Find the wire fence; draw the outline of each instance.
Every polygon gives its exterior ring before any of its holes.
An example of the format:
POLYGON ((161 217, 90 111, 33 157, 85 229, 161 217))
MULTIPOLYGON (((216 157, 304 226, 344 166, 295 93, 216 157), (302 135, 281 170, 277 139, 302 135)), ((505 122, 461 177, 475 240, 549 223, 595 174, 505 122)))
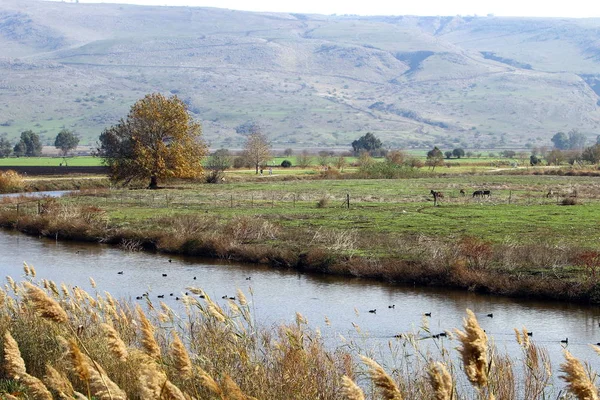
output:
MULTIPOLYGON (((135 191, 113 189, 115 190, 92 190, 69 193, 60 202, 85 204, 101 207, 137 208, 197 210, 224 209, 259 209, 290 208, 307 209, 324 208, 357 209, 378 205, 392 207, 415 203, 434 205, 434 198, 430 193, 388 195, 372 194, 333 193, 327 192, 317 193, 313 192, 307 193, 262 190, 258 191, 212 192, 171 190, 165 191, 141 190, 135 191)), ((599 200, 597 196, 578 196, 572 193, 559 193, 545 194, 523 190, 514 190, 490 191, 484 194, 461 193, 457 190, 443 192, 443 197, 438 197, 435 203, 438 207, 475 205, 484 206, 508 205, 522 206, 568 204, 578 204, 599 200)), ((0 209, 14 211, 19 215, 41 214, 47 211, 49 202, 57 202, 53 197, 30 198, 26 195, 15 198, 1 198, 0 209)))

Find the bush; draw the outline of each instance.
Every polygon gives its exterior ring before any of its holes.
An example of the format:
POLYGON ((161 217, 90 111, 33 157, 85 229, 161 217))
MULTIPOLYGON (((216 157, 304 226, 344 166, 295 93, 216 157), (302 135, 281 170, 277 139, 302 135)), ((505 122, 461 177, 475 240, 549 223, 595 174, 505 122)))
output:
POLYGON ((561 201, 561 205, 577 205, 578 203, 578 201, 576 197, 566 197, 561 201))
POLYGON ((233 159, 233 168, 247 168, 250 166, 246 158, 244 157, 238 156, 233 159))
POLYGON ((283 160, 281 164, 282 167, 284 168, 288 168, 292 166, 292 163, 288 160, 283 160))
POLYGON ((326 208, 329 203, 329 198, 327 197, 322 197, 317 203, 317 208, 326 208))
POLYGON ((23 177, 15 171, 9 170, 4 172, 0 172, 0 193, 21 192, 25 186, 25 183, 23 177))

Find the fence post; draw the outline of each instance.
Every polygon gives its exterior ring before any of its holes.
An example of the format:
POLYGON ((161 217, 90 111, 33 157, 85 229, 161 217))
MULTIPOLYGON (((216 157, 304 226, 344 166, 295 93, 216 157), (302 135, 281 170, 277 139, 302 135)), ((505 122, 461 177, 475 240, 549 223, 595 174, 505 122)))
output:
POLYGON ((347 208, 350 209, 350 196, 348 192, 347 197, 347 208))
POLYGON ((17 217, 19 217, 20 213, 20 203, 17 203, 16 205, 17 217))
POLYGON ((272 208, 274 208, 274 193, 272 196, 272 208))
POLYGON ((508 202, 509 206, 511 203, 512 195, 512 191, 509 191, 509 195, 508 202))
POLYGON ((293 197, 293 208, 295 208, 296 202, 296 196, 294 192, 293 197))
POLYGON ((253 207, 253 193, 251 196, 251 207, 253 207))
POLYGON ((42 201, 38 200, 37 205, 38 211, 38 215, 42 214, 41 213, 41 202, 42 201))
POLYGON ((230 202, 230 208, 233 208, 233 196, 231 193, 230 202))

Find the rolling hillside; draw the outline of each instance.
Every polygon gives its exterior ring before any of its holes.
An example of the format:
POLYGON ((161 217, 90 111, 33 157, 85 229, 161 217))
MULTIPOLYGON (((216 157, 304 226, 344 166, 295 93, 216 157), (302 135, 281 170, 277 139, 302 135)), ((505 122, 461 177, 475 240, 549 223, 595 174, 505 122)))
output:
POLYGON ((63 126, 80 133, 84 144, 93 144, 101 131, 125 116, 131 104, 149 92, 176 93, 203 124, 205 137, 212 147, 239 148, 245 140, 241 125, 251 120, 259 124, 277 148, 348 148, 351 141, 369 131, 376 133, 388 147, 462 146, 472 149, 548 145, 552 134, 575 128, 589 136, 590 143, 600 132, 600 20, 548 19, 480 17, 371 17, 254 13, 210 8, 166 7, 48 2, 32 0, 0 0, 0 133, 14 140, 22 130, 31 129, 42 134, 48 144, 63 126))

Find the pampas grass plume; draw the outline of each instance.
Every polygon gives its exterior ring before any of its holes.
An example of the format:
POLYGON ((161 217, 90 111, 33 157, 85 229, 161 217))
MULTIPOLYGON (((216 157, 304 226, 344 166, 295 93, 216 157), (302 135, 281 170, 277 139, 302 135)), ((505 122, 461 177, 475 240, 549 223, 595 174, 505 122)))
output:
POLYGON ((479 325, 477 320, 474 314, 471 310, 467 309, 467 317, 464 321, 464 327, 465 331, 455 330, 462 347, 458 348, 462 359, 465 372, 470 382, 480 389, 486 386, 488 382, 488 375, 487 371, 488 365, 487 352, 488 348, 487 343, 487 337, 484 331, 479 325))
POLYGON ((140 320, 141 324, 142 340, 142 345, 146 353, 151 357, 156 360, 161 357, 161 353, 160 348, 154 336, 154 328, 153 326, 146 317, 142 309, 137 305, 137 310, 140 320))
POLYGON ((108 346, 110 350, 120 361, 124 362, 127 360, 128 354, 127 346, 125 344, 118 333, 111 325, 103 323, 101 327, 105 334, 108 342, 108 346))
POLYGON ((16 341, 12 336, 10 332, 7 330, 4 335, 4 369, 8 375, 14 378, 21 376, 26 373, 26 369, 24 361, 21 356, 20 350, 16 341))
POLYGON ((428 371, 429 379, 434 391, 435 400, 451 400, 453 392, 453 385, 452 378, 450 374, 442 363, 438 362, 434 362, 429 365, 428 371))
POLYGON ((62 374, 50 365, 48 363, 46 366, 46 374, 43 379, 44 383, 49 387, 58 392, 61 398, 72 398, 74 394, 74 390, 70 381, 62 374))
POLYGON ((401 393, 393 379, 389 376, 381 366, 373 360, 365 356, 361 356, 361 360, 369 367, 369 372, 371 379, 382 395, 383 399, 388 400, 402 400, 402 396, 401 393))
POLYGON ((346 400, 366 400, 363 392, 358 385, 355 384, 353 380, 348 377, 345 374, 342 378, 342 388, 341 392, 346 400))
POLYGON ((564 353, 565 359, 565 363, 560 365, 560 371, 565 374, 560 376, 560 378, 567 382, 567 389, 571 394, 575 395, 578 400, 598 400, 598 391, 589 377, 580 361, 565 350, 564 353))
POLYGON ((179 337, 175 331, 173 333, 172 354, 175 366, 178 372, 186 379, 190 378, 192 373, 192 364, 188 353, 184 345, 179 337))
POLYGON ((32 303, 36 312, 43 318, 50 320, 57 323, 65 323, 68 321, 68 317, 66 313, 56 300, 52 299, 49 295, 40 288, 28 282, 24 282, 23 284, 26 289, 26 299, 32 303))

